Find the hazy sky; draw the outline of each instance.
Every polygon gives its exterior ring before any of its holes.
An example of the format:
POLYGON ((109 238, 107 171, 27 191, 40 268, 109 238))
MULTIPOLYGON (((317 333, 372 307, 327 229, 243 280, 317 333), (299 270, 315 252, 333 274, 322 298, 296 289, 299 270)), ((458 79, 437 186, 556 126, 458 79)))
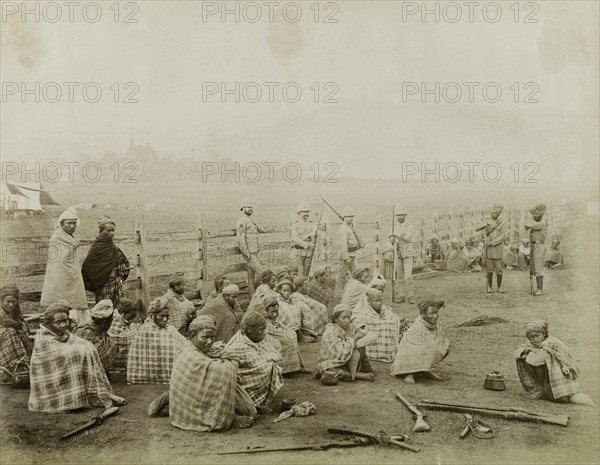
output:
MULTIPOLYGON (((315 2, 298 2, 302 16, 295 24, 282 18, 283 5, 291 21, 299 9, 279 1, 271 24, 267 4, 258 1, 250 7, 240 2, 240 23, 230 14, 223 22, 219 14, 203 17, 203 9, 220 8, 223 2, 137 2, 138 8, 121 3, 119 22, 114 22, 113 2, 102 3, 102 17, 95 23, 85 21, 80 7, 75 9, 72 24, 62 1, 62 18, 54 24, 55 9, 40 10, 40 18, 11 14, 22 2, 3 2, 2 35, 2 160, 77 160, 78 154, 100 155, 108 151, 125 152, 132 126, 138 143, 143 142, 148 129, 151 143, 161 155, 187 156, 194 146, 197 157, 205 157, 209 133, 215 131, 219 153, 241 161, 266 160, 338 163, 341 176, 400 177, 400 162, 499 162, 505 170, 515 161, 537 162, 543 180, 598 186, 598 2, 539 1, 526 11, 522 2, 517 23, 512 2, 500 2, 502 17, 493 24, 497 10, 477 8, 470 23, 463 1, 460 21, 450 23, 458 11, 444 8, 445 3, 429 2, 429 8, 440 8, 439 24, 433 15, 402 15, 415 5, 419 9, 421 2, 378 2, 344 1, 318 4, 319 22, 315 22, 315 2), (232 88, 256 81, 263 94, 257 103, 235 102, 232 94, 224 104, 219 95, 203 95, 203 86, 212 82, 232 88), (37 81, 41 88, 49 82, 59 83, 63 93, 58 103, 48 103, 40 89, 40 103, 34 103, 35 94, 21 97, 22 83, 32 90, 37 81), (419 95, 402 94, 412 82, 432 88, 440 82, 440 104, 430 94, 425 104, 419 95), (88 82, 98 83, 103 95, 96 104, 84 102, 81 89, 88 82), (293 98, 298 85, 303 92, 297 103, 285 102, 281 88, 291 82, 287 96, 293 98), (497 103, 486 103, 481 90, 486 83, 494 83, 485 94, 493 100, 499 87, 503 95, 497 103), (128 81, 137 84, 136 103, 122 102, 134 87, 123 88, 128 81), (444 86, 455 81, 463 93, 457 104, 443 101, 456 98, 456 85, 444 86), (69 103, 67 82, 75 82, 74 103, 69 103), (271 104, 265 82, 277 83, 271 104), (464 82, 475 82, 472 104, 464 82), (119 103, 114 103, 114 82, 120 84, 119 103), (124 17, 133 11, 137 23, 123 23, 124 17), (263 17, 255 23, 249 23, 259 6, 263 17), (337 103, 323 102, 334 89, 337 103), (319 102, 315 104, 315 83, 319 83, 319 102), (338 23, 324 23, 327 13, 338 23), (524 103, 527 97, 539 102, 524 103)), ((46 99, 55 98, 55 88, 46 86, 46 99)), ((246 98, 255 98, 255 87, 248 86, 246 98)), ((97 13, 88 8, 87 18, 97 13)))

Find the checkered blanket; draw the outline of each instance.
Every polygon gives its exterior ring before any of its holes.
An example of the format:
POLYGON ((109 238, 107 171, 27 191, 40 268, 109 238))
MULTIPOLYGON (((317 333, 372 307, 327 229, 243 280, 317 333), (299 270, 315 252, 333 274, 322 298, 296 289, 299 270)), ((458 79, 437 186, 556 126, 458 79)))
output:
POLYGON ((238 331, 225 347, 231 353, 231 357, 239 362, 237 377, 239 384, 243 387, 257 407, 266 406, 283 385, 282 370, 278 363, 282 360, 281 354, 272 344, 264 340, 258 343, 251 342, 249 338, 238 331))
POLYGON ((335 323, 328 323, 323 334, 317 364, 316 373, 317 377, 325 371, 344 366, 349 360, 355 348, 355 340, 348 334, 353 334, 352 328, 347 332, 335 323))
POLYGON ((327 306, 329 303, 333 293, 332 290, 315 279, 311 279, 308 284, 307 289, 307 295, 311 298, 327 306))
POLYGON ((123 281, 121 277, 115 275, 116 271, 113 272, 104 284, 100 287, 94 291, 96 304, 102 300, 107 299, 112 301, 114 307, 117 308, 119 304, 121 299, 125 297, 123 286, 123 281))
POLYGON ((272 343, 281 353, 282 359, 279 363, 283 374, 295 372, 300 370, 302 366, 302 361, 298 345, 296 333, 288 328, 282 327, 267 320, 267 333, 265 337, 265 340, 272 343))
POLYGON ((138 332, 141 325, 138 323, 127 323, 122 316, 115 310, 113 321, 111 326, 108 331, 108 335, 118 346, 119 350, 115 359, 111 367, 111 371, 126 371, 127 365, 127 359, 130 347, 138 332))
POLYGON ((313 318, 314 322, 315 332, 319 335, 323 333, 325 327, 329 322, 329 318, 327 310, 327 307, 323 304, 309 297, 298 292, 294 292, 291 297, 297 302, 301 302, 307 305, 312 313, 313 318))
POLYGON ((114 395, 112 388, 107 378, 96 349, 93 344, 73 334, 69 334, 66 342, 60 342, 55 334, 42 325, 35 337, 30 370, 30 380, 31 388, 28 406, 30 411, 49 412, 62 412, 83 407, 96 406, 110 407, 114 401, 122 401, 120 397, 114 395))
POLYGON ((262 300, 262 297, 269 295, 278 296, 278 294, 266 284, 260 284, 256 289, 249 303, 248 307, 260 304, 262 300))
POLYGON ((429 325, 419 315, 412 324, 407 327, 402 337, 398 347, 391 370, 391 375, 401 375, 425 371, 429 371, 443 359, 445 358, 448 353, 450 342, 448 338, 443 334, 439 323, 433 326, 429 325))
MULTIPOLYGON (((546 340, 544 340, 541 347, 546 352, 546 364, 551 391, 555 399, 575 394, 581 392, 581 388, 577 379, 580 375, 580 371, 570 349, 559 339, 550 335, 546 340), (563 369, 567 370, 570 374, 564 375, 563 369)), ((534 379, 517 363, 518 373, 522 383, 526 389, 531 389, 535 387, 534 379)), ((515 353, 515 358, 520 358, 524 348, 534 348, 528 340, 527 343, 517 349, 515 353)))
POLYGON ((231 426, 235 418, 236 396, 236 365, 230 361, 217 358, 211 358, 191 345, 184 347, 176 358, 173 367, 169 392, 169 414, 172 425, 185 430, 204 431, 224 430, 231 426))
POLYGON ((316 325, 312 312, 308 306, 302 302, 297 301, 290 297, 286 302, 278 293, 279 314, 276 321, 279 325, 296 331, 299 329, 311 335, 317 336, 316 325))
POLYGON ((10 327, 0 327, 0 384, 11 384, 16 381, 15 375, 19 378, 28 376, 31 345, 27 333, 10 327))
POLYGON ((175 327, 180 333, 185 335, 188 323, 192 321, 195 317, 196 311, 194 304, 183 295, 177 295, 173 290, 169 288, 163 297, 167 299, 170 312, 169 317, 169 324, 175 327))
POLYGON ((107 334, 100 331, 93 321, 82 327, 79 327, 74 330, 74 334, 92 343, 96 348, 104 369, 107 370, 113 365, 119 351, 118 345, 107 334))
POLYGON ((377 338, 376 343, 366 347, 366 353, 368 358, 372 360, 386 362, 392 362, 396 353, 401 336, 400 328, 401 328, 399 317, 393 313, 389 306, 383 305, 381 309, 381 313, 377 313, 368 303, 360 301, 363 303, 356 306, 352 314, 352 320, 358 325, 366 325, 367 330, 376 334, 377 338))
POLYGON ((127 362, 127 383, 132 384, 169 384, 174 360, 181 348, 191 343, 180 334, 173 326, 169 325, 163 329, 159 328, 150 318, 141 327, 130 347, 127 362))

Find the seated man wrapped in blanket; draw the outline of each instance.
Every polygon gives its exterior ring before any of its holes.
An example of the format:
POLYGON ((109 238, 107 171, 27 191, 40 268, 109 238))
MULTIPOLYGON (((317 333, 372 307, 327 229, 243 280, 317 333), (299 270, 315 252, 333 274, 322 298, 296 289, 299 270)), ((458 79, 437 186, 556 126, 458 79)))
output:
POLYGON ((112 301, 107 298, 98 302, 91 310, 91 321, 83 326, 79 326, 74 330, 74 334, 92 343, 96 348, 105 371, 109 370, 115 361, 119 351, 118 345, 107 333, 112 324, 114 311, 112 301))
POLYGON ((421 375, 438 380, 442 380, 430 371, 449 354, 450 341, 444 334, 438 321, 440 308, 445 305, 444 301, 426 300, 418 304, 420 314, 412 324, 407 326, 399 344, 391 370, 392 375, 403 375, 405 383, 415 384, 415 375, 421 375))
POLYGON ((364 295, 365 292, 369 284, 370 274, 368 267, 359 267, 353 274, 352 278, 348 280, 342 292, 340 303, 347 305, 352 309, 354 309, 364 295))
POLYGON ((336 385, 339 379, 348 381, 361 380, 373 381, 375 376, 366 356, 365 347, 376 342, 377 335, 367 331, 364 326, 356 326, 351 323, 352 310, 346 304, 339 304, 334 309, 332 315, 333 323, 328 324, 322 338, 315 376, 319 378, 324 385, 336 385))
POLYGON ((361 300, 352 313, 352 319, 353 323, 359 326, 364 325, 368 331, 374 333, 377 337, 376 342, 366 347, 366 354, 369 359, 375 361, 392 362, 397 351, 399 342, 401 337, 401 322, 399 317, 393 313, 390 307, 383 304, 383 292, 373 287, 369 287, 366 291, 365 297, 361 300))
POLYGON ((592 399, 582 392, 578 379, 580 371, 570 350, 561 340, 548 334, 548 323, 543 320, 535 320, 526 324, 525 329, 527 339, 526 343, 518 348, 515 353, 518 374, 522 385, 530 398, 539 399, 562 403, 573 403, 594 406, 592 399))
POLYGON ((176 356, 181 348, 190 343, 176 328, 168 324, 169 318, 168 300, 163 297, 157 297, 149 304, 148 317, 139 330, 130 348, 127 361, 127 383, 132 384, 169 384, 173 364, 176 356))
POLYGON ((112 324, 107 333, 110 338, 115 341, 119 349, 117 356, 111 367, 110 372, 126 372, 127 366, 127 359, 130 347, 134 340, 142 324, 135 321, 138 316, 137 311, 132 301, 128 299, 122 299, 119 304, 119 308, 114 311, 112 324))
POLYGON ((29 338, 29 332, 19 306, 19 288, 15 285, 7 285, 0 288, 0 301, 1 305, 0 316, 0 384, 11 385, 17 387, 25 387, 29 385, 29 368, 30 358, 33 346, 29 338))
POLYGON ((293 284, 293 288, 294 292, 290 295, 294 301, 308 306, 313 315, 315 330, 318 335, 322 334, 326 325, 329 321, 327 306, 313 299, 307 295, 308 290, 307 287, 308 279, 302 275, 294 279, 293 284))
POLYGON ((314 271, 313 276, 310 280, 307 286, 307 295, 311 298, 323 304, 327 307, 332 298, 333 292, 331 288, 327 285, 328 273, 325 268, 319 268, 314 271))
POLYGON ((277 292, 275 290, 277 283, 277 277, 275 273, 270 269, 265 269, 260 276, 260 281, 261 283, 256 289, 249 304, 249 308, 254 305, 259 303, 263 297, 270 295, 277 296, 277 292))
POLYGON ((238 362, 230 358, 231 354, 225 348, 225 344, 221 341, 215 342, 216 322, 210 315, 200 315, 189 325, 188 334, 191 344, 184 347, 176 358, 173 369, 169 391, 165 392, 151 403, 148 409, 149 416, 161 415, 167 405, 171 424, 181 429, 205 432, 225 430, 232 426, 244 428, 252 426, 257 410, 247 393, 237 380, 237 370, 238 362))
POLYGON ((238 383, 243 387, 250 397, 255 407, 262 412, 272 411, 268 405, 273 398, 283 385, 282 370, 279 364, 282 359, 280 352, 273 344, 265 340, 267 323, 264 317, 258 313, 250 311, 244 314, 241 323, 241 328, 227 344, 226 349, 231 353, 230 357, 238 362, 238 383))
POLYGON ((317 342, 317 326, 313 315, 308 305, 296 300, 291 296, 293 285, 290 280, 284 279, 277 284, 276 290, 278 294, 279 304, 279 315, 277 321, 281 326, 289 328, 295 331, 299 342, 317 342))
POLYGON ((68 313, 70 309, 67 305, 57 304, 48 305, 44 314, 44 321, 36 335, 31 359, 30 378, 31 389, 28 406, 30 411, 53 413, 64 412, 90 406, 102 406, 107 409, 113 405, 121 405, 125 402, 123 398, 115 395, 113 391, 94 345, 68 331, 69 322, 68 313))

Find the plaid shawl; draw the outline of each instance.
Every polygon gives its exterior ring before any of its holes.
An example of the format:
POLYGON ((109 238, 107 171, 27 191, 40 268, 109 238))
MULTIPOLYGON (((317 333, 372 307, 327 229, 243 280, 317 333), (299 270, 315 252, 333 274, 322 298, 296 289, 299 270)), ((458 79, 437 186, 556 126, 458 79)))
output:
POLYGON ((276 321, 279 325, 296 331, 300 329, 311 335, 315 336, 317 335, 315 323, 312 312, 307 305, 290 297, 287 301, 282 298, 280 294, 278 294, 279 314, 276 321))
POLYGON ((304 303, 308 306, 312 314, 314 323, 314 328, 315 332, 319 335, 323 332, 325 327, 329 321, 329 315, 328 317, 327 307, 323 304, 309 297, 298 292, 293 292, 292 297, 295 301, 304 303))
MULTIPOLYGON (((561 340, 552 336, 550 336, 542 342, 541 348, 546 352, 546 365, 552 394, 555 399, 581 392, 581 388, 577 379, 580 375, 580 371, 570 350, 561 340), (563 369, 569 370, 569 375, 564 375, 563 369)), ((535 381, 522 367, 517 364, 518 373, 522 383, 526 390, 532 390, 535 386, 535 381)), ((524 349, 528 348, 531 349, 535 347, 528 341, 516 350, 515 357, 519 360, 524 349)))
POLYGON ((34 347, 31 360, 30 375, 31 388, 28 406, 29 410, 49 413, 62 412, 79 408, 93 406, 103 406, 107 408, 111 406, 114 400, 121 400, 114 393, 103 368, 96 349, 93 344, 73 334, 69 334, 66 342, 60 342, 53 332, 42 325, 35 337, 34 347))
POLYGON ((443 359, 445 358, 448 353, 450 342, 448 338, 444 335, 439 324, 431 326, 419 315, 413 323, 406 328, 398 347, 391 370, 391 375, 400 375, 414 373, 424 371, 429 371, 443 359))
POLYGON ((149 319, 143 323, 130 347, 127 362, 127 383, 132 384, 169 384, 172 369, 175 358, 181 348, 192 343, 185 339, 173 326, 168 325, 163 329, 157 326, 153 320, 149 319))
POLYGON ((245 335, 238 331, 225 347, 239 363, 237 375, 239 385, 243 387, 257 407, 265 406, 276 394, 283 385, 282 370, 278 364, 282 359, 281 354, 271 343, 264 340, 258 343, 254 343, 245 335))
POLYGON ((328 323, 324 332, 322 338, 315 376, 317 376, 328 370, 335 368, 342 367, 348 362, 355 348, 355 340, 348 334, 353 334, 353 326, 348 331, 348 332, 335 323, 328 323))
MULTIPOLYGON (((129 263, 126 257, 119 247, 114 244, 112 238, 108 239, 102 238, 94 241, 82 265, 82 273, 85 289, 95 291, 104 286, 111 276, 115 277, 115 270, 118 270, 125 280, 129 273, 129 263)), ((115 307, 118 305, 113 301, 115 307)))
POLYGON ((267 284, 260 284, 256 289, 249 303, 249 306, 256 305, 260 304, 262 297, 269 295, 278 296, 277 292, 269 287, 267 284))
POLYGON ((194 304, 183 295, 177 295, 170 287, 163 296, 163 297, 167 299, 170 312, 169 317, 169 324, 175 327, 180 333, 185 335, 188 323, 195 317, 196 310, 194 304))
POLYGON ((187 345, 181 351, 174 361, 169 392, 169 413, 171 424, 176 427, 186 430, 203 431, 224 430, 231 426, 235 418, 236 396, 236 367, 234 363, 218 358, 211 358, 191 345, 187 345))
POLYGON ((298 345, 296 333, 288 328, 282 327, 267 320, 267 333, 265 337, 265 341, 272 343, 281 353, 282 359, 279 363, 283 374, 295 372, 300 370, 302 366, 302 361, 298 345))
POLYGON ((29 362, 31 351, 31 344, 27 334, 14 328, 0 326, 0 384, 11 384, 19 378, 27 377, 29 370, 29 362))
POLYGON ((327 306, 328 306, 333 293, 331 289, 326 286, 322 284, 316 279, 311 279, 307 286, 307 295, 311 298, 327 306))
POLYGON ((377 335, 377 342, 366 347, 366 353, 368 358, 372 360, 387 362, 392 362, 396 353, 401 336, 401 327, 399 317, 393 313, 391 309, 385 305, 382 306, 381 313, 377 313, 367 302, 357 306, 352 313, 352 320, 358 325, 366 325, 367 330, 377 335))
POLYGON ((74 330, 74 334, 92 343, 96 348, 104 369, 107 370, 111 367, 115 360, 119 351, 118 345, 107 334, 100 331, 93 321, 82 327, 79 327, 74 330))
POLYGON ((141 326, 139 323, 129 323, 119 314, 118 310, 115 310, 112 324, 108 331, 108 335, 117 345, 119 350, 115 359, 111 367, 112 370, 117 371, 126 370, 127 366, 127 359, 130 347, 141 326))

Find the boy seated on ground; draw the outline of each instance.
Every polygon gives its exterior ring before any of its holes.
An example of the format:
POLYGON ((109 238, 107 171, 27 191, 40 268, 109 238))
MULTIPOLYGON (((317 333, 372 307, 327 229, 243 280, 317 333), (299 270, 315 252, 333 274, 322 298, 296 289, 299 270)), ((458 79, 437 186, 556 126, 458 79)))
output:
POLYGON ((293 284, 290 280, 284 279, 278 283, 276 288, 278 296, 279 310, 279 314, 277 321, 281 326, 292 329, 296 332, 298 342, 305 342, 312 343, 317 341, 317 333, 315 319, 308 305, 298 301, 292 297, 293 284))
POLYGON ((375 376, 367 358, 365 347, 376 342, 377 336, 373 333, 367 331, 364 325, 356 327, 351 323, 352 309, 344 304, 339 304, 334 309, 332 315, 333 323, 327 324, 322 340, 315 374, 324 385, 336 384, 339 379, 347 381, 362 380, 373 381, 375 376))
POLYGON ((404 382, 411 384, 415 384, 415 374, 438 380, 442 379, 430 371, 449 354, 450 341, 443 333, 438 321, 440 308, 445 305, 445 301, 426 300, 418 304, 419 315, 413 323, 407 327, 399 344, 391 370, 393 376, 404 376, 404 382))
POLYGON ((525 325, 527 341, 515 351, 518 374, 522 385, 528 396, 533 399, 541 399, 561 403, 573 403, 594 406, 593 402, 589 396, 583 393, 577 379, 580 375, 580 371, 570 350, 561 340, 548 334, 548 323, 543 320, 534 320, 525 325))
POLYGON ((551 249, 549 250, 545 265, 546 265, 546 268, 563 268, 563 256, 562 252, 558 250, 558 245, 559 247, 560 241, 558 240, 553 240, 552 242, 551 249))
POLYGON ((74 334, 92 343, 96 348, 105 371, 108 371, 113 365, 116 360, 119 350, 118 345, 107 333, 112 324, 114 311, 113 305, 111 299, 103 299, 96 304, 92 309, 90 313, 91 317, 91 321, 84 325, 75 329, 74 334))

